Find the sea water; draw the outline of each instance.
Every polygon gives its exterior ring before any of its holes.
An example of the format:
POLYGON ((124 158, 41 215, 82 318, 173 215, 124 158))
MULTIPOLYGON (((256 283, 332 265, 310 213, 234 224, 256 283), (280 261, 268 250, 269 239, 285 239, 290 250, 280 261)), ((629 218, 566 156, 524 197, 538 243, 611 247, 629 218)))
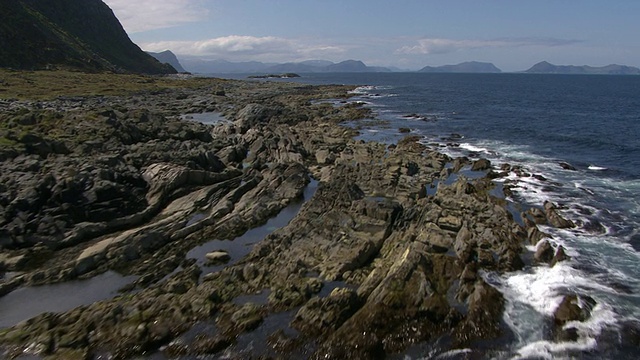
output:
POLYGON ((640 76, 590 76, 576 75, 379 73, 375 74, 306 74, 295 81, 319 84, 341 84, 362 85, 354 91, 355 101, 365 102, 386 125, 371 121, 371 128, 363 128, 361 138, 392 143, 404 136, 397 129, 409 128, 412 135, 420 135, 424 143, 450 155, 490 159, 495 166, 505 163, 522 166, 530 173, 541 177, 519 177, 513 173, 499 181, 514 186, 514 196, 508 200, 531 206, 541 206, 546 199, 559 205, 561 214, 577 223, 578 228, 567 230, 542 227, 555 245, 563 245, 571 259, 553 267, 532 265, 521 271, 503 274, 484 273, 485 279, 504 294, 507 303, 503 319, 515 334, 514 342, 487 355, 496 358, 593 358, 635 358, 638 349, 624 345, 624 325, 640 322, 640 76), (563 295, 575 293, 592 297, 597 303, 586 323, 572 322, 566 325, 575 329, 579 339, 571 342, 554 342, 549 330, 551 318, 563 295))

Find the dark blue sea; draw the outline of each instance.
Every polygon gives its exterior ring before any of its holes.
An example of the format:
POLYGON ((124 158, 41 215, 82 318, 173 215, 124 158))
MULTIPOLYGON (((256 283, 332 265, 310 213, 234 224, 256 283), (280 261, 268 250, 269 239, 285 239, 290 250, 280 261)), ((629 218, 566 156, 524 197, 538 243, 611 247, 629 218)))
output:
MULTIPOLYGON (((640 319, 640 76, 590 76, 574 75, 370 73, 366 74, 307 74, 295 81, 313 84, 343 84, 358 85, 354 100, 364 102, 385 125, 374 122, 362 131, 361 138, 391 143, 400 139, 399 128, 410 128, 412 134, 421 136, 424 142, 452 156, 482 157, 490 159, 496 168, 503 163, 520 166, 542 178, 510 176, 498 181, 512 183, 516 190, 510 200, 517 203, 540 206, 546 199, 558 204, 563 215, 580 225, 577 229, 565 230, 543 227, 555 245, 565 246, 571 259, 554 266, 530 266, 522 271, 506 274, 484 274, 485 278, 503 293, 508 302, 504 316, 505 324, 516 334, 513 342, 491 355, 497 358, 549 359, 562 358, 636 358, 640 352, 637 338, 629 340, 640 319), (590 296, 598 302, 587 322, 567 323, 578 335, 577 341, 557 342, 549 337, 548 322, 563 296, 570 293, 590 296)), ((461 349, 455 353, 423 354, 418 357, 464 358, 472 349, 461 349)))

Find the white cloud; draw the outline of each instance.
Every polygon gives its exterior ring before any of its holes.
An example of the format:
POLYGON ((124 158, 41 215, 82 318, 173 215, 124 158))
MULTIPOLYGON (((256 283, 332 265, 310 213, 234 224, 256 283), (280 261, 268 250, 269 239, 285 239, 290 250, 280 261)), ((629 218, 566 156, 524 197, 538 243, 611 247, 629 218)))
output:
POLYGON ((539 46, 550 47, 575 44, 581 41, 575 40, 570 40, 550 38, 506 38, 490 40, 462 40, 435 38, 424 38, 417 40, 417 44, 409 46, 403 46, 395 51, 399 54, 441 54, 450 53, 463 50, 481 48, 503 48, 512 47, 539 46))
POLYGON ((186 23, 198 21, 204 19, 208 13, 208 10, 204 8, 195 0, 103 0, 113 11, 128 33, 134 33, 150 30, 170 27, 186 23))
POLYGON ((311 58, 318 56, 324 57, 341 54, 346 51, 345 47, 334 45, 316 44, 312 42, 270 36, 262 37, 231 35, 232 36, 221 37, 198 41, 164 41, 139 44, 144 50, 156 52, 167 50, 183 55, 206 56, 212 58, 236 61, 254 60, 267 61, 291 61, 311 58))

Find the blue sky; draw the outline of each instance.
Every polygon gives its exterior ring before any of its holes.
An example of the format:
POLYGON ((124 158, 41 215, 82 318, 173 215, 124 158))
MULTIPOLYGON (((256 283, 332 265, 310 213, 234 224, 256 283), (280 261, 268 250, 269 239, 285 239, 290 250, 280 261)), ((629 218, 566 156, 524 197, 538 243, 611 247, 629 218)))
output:
POLYGON ((418 69, 427 65, 435 66, 473 60, 491 62, 506 72, 524 70, 543 59, 556 64, 568 64, 600 66, 615 63, 640 67, 640 0, 583 1, 555 0, 494 0, 443 0, 439 1, 423 0, 202 0, 105 0, 120 20, 134 42, 149 51, 172 50, 175 54, 233 61, 283 62, 316 59, 339 61, 350 59, 361 60, 370 65, 418 69))

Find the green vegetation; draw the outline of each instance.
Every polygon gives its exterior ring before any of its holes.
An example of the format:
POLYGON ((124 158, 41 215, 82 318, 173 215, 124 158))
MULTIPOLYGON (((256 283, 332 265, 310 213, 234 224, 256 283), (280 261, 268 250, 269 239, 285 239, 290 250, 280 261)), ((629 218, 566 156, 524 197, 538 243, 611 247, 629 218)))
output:
POLYGON ((223 82, 225 80, 209 78, 183 78, 168 76, 151 76, 127 74, 101 73, 86 73, 62 70, 54 71, 17 71, 0 69, 0 99, 41 100, 49 100, 64 96, 105 96, 126 95, 144 91, 160 91, 164 89, 189 88, 202 87, 223 82))

